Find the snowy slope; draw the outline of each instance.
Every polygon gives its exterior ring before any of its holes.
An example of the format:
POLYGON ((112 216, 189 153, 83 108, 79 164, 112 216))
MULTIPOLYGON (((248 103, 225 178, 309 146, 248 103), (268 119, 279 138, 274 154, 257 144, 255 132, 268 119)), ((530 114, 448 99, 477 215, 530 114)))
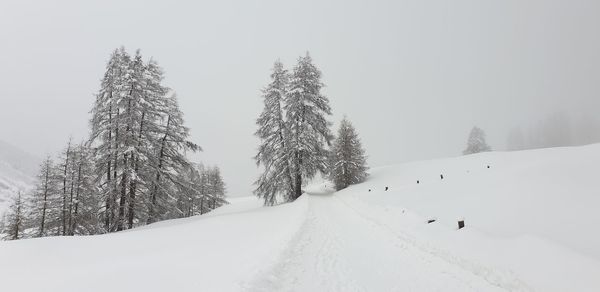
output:
POLYGON ((121 233, 89 237, 31 239, 13 242, 0 242, 0 282, 6 287, 22 291, 360 291, 600 291, 600 248, 597 228, 600 184, 594 179, 595 165, 600 164, 600 144, 582 147, 548 149, 507 153, 489 153, 439 160, 425 161, 374 169, 368 181, 334 194, 326 183, 306 188, 307 193, 293 203, 265 208, 254 197, 236 198, 228 205, 203 216, 160 223, 121 233), (464 216, 467 227, 457 231, 455 220, 464 216), (427 224, 432 217, 436 222, 427 224))
POLYGON ((4 211, 8 204, 7 199, 19 191, 24 191, 30 189, 34 179, 40 160, 5 142, 0 141, 0 216, 4 211))

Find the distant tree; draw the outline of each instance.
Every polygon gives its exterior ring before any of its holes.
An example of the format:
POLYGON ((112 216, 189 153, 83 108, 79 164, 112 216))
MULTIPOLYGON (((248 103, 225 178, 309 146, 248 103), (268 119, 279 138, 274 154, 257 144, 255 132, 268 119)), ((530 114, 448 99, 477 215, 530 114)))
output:
POLYGON ((525 137, 520 127, 515 127, 510 131, 508 136, 507 139, 507 148, 509 151, 513 151, 522 150, 526 149, 526 144, 525 137))
POLYGON ((177 216, 182 217, 187 217, 205 213, 228 203, 225 199, 226 188, 218 166, 205 168, 202 164, 193 164, 185 171, 180 173, 179 184, 178 212, 177 216))
POLYGON ((217 165, 210 170, 210 175, 211 185, 213 190, 212 199, 212 209, 215 209, 223 205, 225 201, 226 186, 221 175, 220 169, 217 165))
POLYGON ((468 138, 467 144, 467 148, 463 152, 464 156, 465 155, 483 152, 491 151, 491 147, 487 144, 485 132, 481 129, 477 127, 473 127, 468 138))
POLYGON ((324 85, 321 79, 321 71, 313 64, 312 59, 308 53, 304 57, 300 57, 297 64, 294 68, 291 76, 289 89, 285 97, 286 124, 289 131, 289 147, 287 147, 287 157, 290 161, 291 169, 293 175, 294 191, 289 200, 296 200, 302 193, 302 183, 313 177, 319 172, 326 173, 328 153, 325 148, 330 142, 333 137, 329 128, 331 124, 326 118, 332 114, 328 98, 320 92, 324 85))
POLYGON ((352 184, 361 183, 367 176, 367 166, 365 153, 355 129, 345 116, 341 122, 337 137, 335 139, 330 153, 329 166, 329 177, 335 184, 336 190, 340 190, 345 188, 352 184))
POLYGON ((6 235, 6 239, 11 240, 15 240, 20 239, 23 235, 22 233, 24 229, 25 215, 25 205, 20 192, 18 194, 11 198, 11 203, 5 218, 5 229, 3 233, 7 234, 6 235))

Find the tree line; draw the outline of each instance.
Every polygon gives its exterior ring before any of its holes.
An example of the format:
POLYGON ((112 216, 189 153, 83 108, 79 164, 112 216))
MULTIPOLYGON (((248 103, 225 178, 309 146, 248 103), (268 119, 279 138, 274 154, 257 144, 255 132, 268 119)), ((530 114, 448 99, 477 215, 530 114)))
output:
POLYGON ((155 60, 144 61, 139 50, 132 57, 123 47, 114 51, 109 60, 91 111, 90 137, 77 145, 69 141, 66 147, 56 158, 47 157, 41 165, 34 190, 26 194, 18 194, 14 199, 3 221, 3 232, 10 239, 59 235, 87 235, 119 231, 163 220, 202 214, 227 203, 225 199, 226 187, 218 167, 209 167, 189 161, 186 154, 201 151, 200 147, 189 140, 189 129, 184 125, 183 114, 178 105, 177 98, 171 89, 163 85, 163 70, 155 60))
POLYGON ((336 189, 340 190, 351 184, 362 182, 367 176, 366 156, 354 127, 345 117, 341 124, 336 138, 330 130, 332 123, 326 119, 333 114, 328 97, 321 92, 324 85, 321 73, 308 53, 300 58, 290 73, 279 60, 275 62, 271 74, 271 81, 262 91, 264 107, 256 122, 258 129, 254 134, 261 140, 254 159, 262 171, 256 182, 255 195, 264 200, 265 206, 296 200, 302 193, 302 187, 312 178, 319 173, 327 175, 335 184, 336 189))

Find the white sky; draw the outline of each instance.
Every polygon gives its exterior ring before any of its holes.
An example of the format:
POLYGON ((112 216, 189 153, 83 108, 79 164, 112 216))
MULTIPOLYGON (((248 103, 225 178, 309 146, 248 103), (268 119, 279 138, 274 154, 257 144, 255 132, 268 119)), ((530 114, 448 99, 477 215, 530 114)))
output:
POLYGON ((486 131, 492 148, 503 149, 509 129, 517 125, 527 126, 553 112, 565 111, 573 118, 598 118, 600 109, 600 1, 510 0, 317 1, 60 1, 0 1, 0 138, 38 156, 58 151, 70 136, 80 140, 87 135, 89 112, 110 51, 124 44, 131 52, 140 47, 145 57, 154 57, 166 71, 166 84, 176 90, 194 141, 206 150, 196 158, 221 165, 231 195, 248 195, 258 171, 252 159, 257 145, 254 121, 263 107, 259 90, 267 83, 273 61, 279 57, 290 69, 298 56, 309 50, 315 62, 321 69, 334 112, 333 121, 338 121, 345 113, 352 120, 362 138, 372 166, 461 154, 470 128, 476 124, 486 131))

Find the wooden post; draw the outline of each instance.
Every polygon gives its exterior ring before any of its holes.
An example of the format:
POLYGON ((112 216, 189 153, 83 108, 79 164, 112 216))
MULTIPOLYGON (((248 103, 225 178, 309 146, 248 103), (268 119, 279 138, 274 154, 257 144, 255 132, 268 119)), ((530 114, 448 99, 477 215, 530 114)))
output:
POLYGON ((458 229, 461 229, 465 227, 464 219, 460 219, 458 222, 458 229))

